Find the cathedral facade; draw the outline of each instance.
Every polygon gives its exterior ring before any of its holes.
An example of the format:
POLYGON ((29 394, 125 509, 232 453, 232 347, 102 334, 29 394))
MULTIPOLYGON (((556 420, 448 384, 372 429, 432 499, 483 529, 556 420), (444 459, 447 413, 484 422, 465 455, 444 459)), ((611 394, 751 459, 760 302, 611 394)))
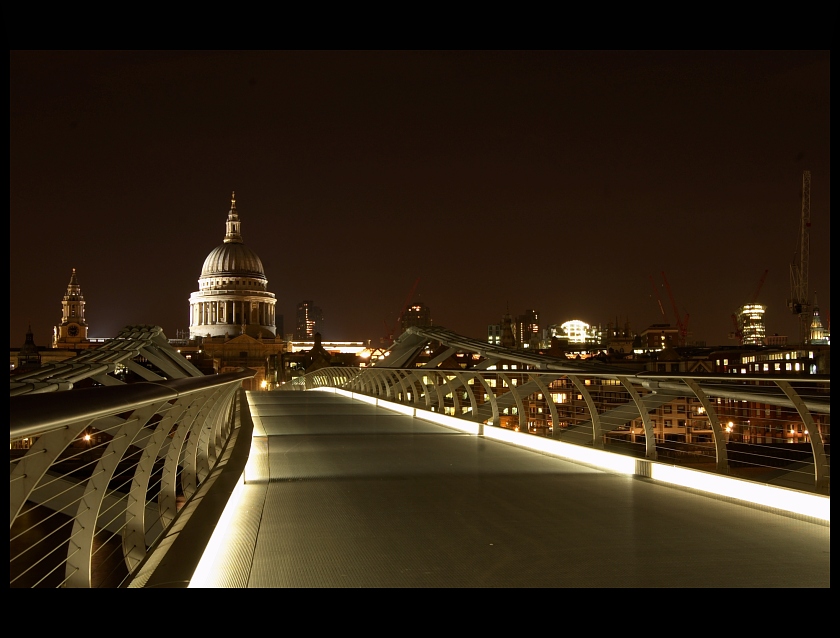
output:
POLYGON ((228 213, 223 243, 212 250, 205 259, 198 282, 200 288, 189 297, 190 321, 189 335, 191 339, 221 337, 231 338, 244 334, 257 339, 274 338, 276 334, 275 295, 267 290, 268 283, 261 260, 242 240, 241 223, 237 210, 234 192, 231 198, 231 207, 228 213))

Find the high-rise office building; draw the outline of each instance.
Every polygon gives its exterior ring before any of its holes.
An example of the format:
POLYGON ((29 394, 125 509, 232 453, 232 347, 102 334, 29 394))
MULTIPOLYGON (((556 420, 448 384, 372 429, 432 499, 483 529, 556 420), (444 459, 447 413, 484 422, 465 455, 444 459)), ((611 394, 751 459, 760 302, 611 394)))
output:
POLYGON ((422 327, 427 327, 433 325, 430 309, 422 302, 418 302, 408 307, 403 314, 400 321, 400 327, 403 332, 408 328, 413 326, 422 327))
POLYGON ((540 338, 539 317, 539 311, 531 309, 527 309, 524 314, 518 316, 515 322, 514 327, 517 343, 523 348, 533 348, 538 347, 540 338))
POLYGON ((764 316, 767 306, 762 304, 747 304, 740 307, 738 315, 739 327, 741 332, 743 345, 765 345, 766 337, 766 331, 764 321, 764 316))
POLYGON ((312 341, 316 333, 323 334, 323 314, 321 308, 314 305, 313 300, 303 300, 297 304, 296 325, 294 335, 295 340, 304 341, 312 341))

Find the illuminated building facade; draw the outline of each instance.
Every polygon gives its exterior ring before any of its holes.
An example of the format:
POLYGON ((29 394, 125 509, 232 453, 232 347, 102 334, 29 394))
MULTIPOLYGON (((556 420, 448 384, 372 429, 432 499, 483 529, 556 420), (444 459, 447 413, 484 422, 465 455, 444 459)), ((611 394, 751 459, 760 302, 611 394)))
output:
POLYGON ((70 281, 61 302, 62 310, 61 324, 54 326, 50 347, 38 346, 35 341, 30 325, 23 347, 10 349, 10 372, 16 373, 43 365, 57 363, 72 358, 85 349, 100 347, 107 339, 89 336, 89 326, 85 314, 85 301, 81 291, 75 268, 71 272, 70 281))
POLYGON ((527 309, 524 314, 518 316, 514 326, 517 343, 523 348, 535 348, 539 347, 540 336, 539 315, 539 311, 531 309, 527 309))
POLYGON ((276 335, 275 312, 276 296, 267 289, 268 282, 260 258, 244 244, 241 232, 241 223, 236 207, 235 195, 232 194, 223 243, 211 251, 204 262, 199 280, 199 290, 190 295, 190 338, 222 337, 240 335, 247 335, 254 338, 272 338, 276 335))
POLYGON ((594 335, 590 331, 591 325, 580 320, 571 320, 563 323, 559 326, 560 329, 555 336, 568 338, 569 343, 592 343, 594 335))
POLYGON ((653 324, 641 332, 638 352, 646 352, 662 350, 668 347, 673 347, 678 343, 679 337, 679 329, 668 324, 653 324))
POLYGON ((767 307, 762 304, 746 304, 741 306, 738 312, 738 321, 743 345, 765 345, 766 341, 766 331, 764 321, 764 315, 767 307))
POLYGON ((312 300, 305 300, 298 303, 296 315, 296 325, 294 335, 294 339, 300 341, 314 341, 314 337, 316 333, 322 333, 323 329, 323 313, 320 307, 315 306, 312 300))
POLYGON ((830 345, 830 331, 823 326, 820 315, 820 312, 815 295, 811 325, 810 326, 810 334, 809 343, 817 345, 830 345))
POLYGON ((62 316, 61 323, 54 327, 53 344, 54 348, 76 349, 85 347, 88 341, 88 325, 85 318, 85 302, 79 285, 75 268, 73 268, 67 290, 62 300, 62 316))

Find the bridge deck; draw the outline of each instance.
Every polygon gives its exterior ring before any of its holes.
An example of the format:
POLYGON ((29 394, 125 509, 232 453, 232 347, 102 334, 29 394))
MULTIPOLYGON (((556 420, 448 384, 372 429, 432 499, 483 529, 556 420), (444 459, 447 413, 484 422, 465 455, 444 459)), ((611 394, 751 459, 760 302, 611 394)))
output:
POLYGON ((268 452, 261 466, 249 468, 249 478, 265 479, 247 483, 232 529, 215 559, 216 573, 205 586, 259 587, 830 587, 830 527, 625 476, 615 475, 474 436, 346 398, 318 392, 248 393, 255 424, 255 445, 268 452))

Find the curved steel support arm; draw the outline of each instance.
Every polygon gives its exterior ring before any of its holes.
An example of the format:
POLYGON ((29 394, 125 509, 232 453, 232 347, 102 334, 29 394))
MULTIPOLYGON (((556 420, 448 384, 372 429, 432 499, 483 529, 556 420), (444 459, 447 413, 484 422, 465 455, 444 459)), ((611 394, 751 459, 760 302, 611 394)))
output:
POLYGON ((576 375, 569 375, 568 377, 582 396, 588 408, 592 425, 593 447, 600 449, 604 447, 603 435, 603 431, 601 419, 591 395, 583 382, 576 375))
POLYGON ((808 431, 813 453, 815 469, 815 487, 822 492, 828 491, 829 486, 828 461, 822 438, 822 433, 814 421, 804 401, 789 382, 778 380, 777 384, 794 405, 808 431))
POLYGON ((692 379, 686 378, 684 381, 695 394, 703 407, 708 417, 713 434, 716 452, 716 468, 718 472, 725 473, 729 472, 725 435, 721 427, 717 413, 708 397, 697 382, 692 379))
POLYGON ((645 433, 645 458, 654 461, 657 457, 654 426, 638 392, 629 380, 625 377, 617 377, 630 395, 634 402, 642 420, 645 433))

